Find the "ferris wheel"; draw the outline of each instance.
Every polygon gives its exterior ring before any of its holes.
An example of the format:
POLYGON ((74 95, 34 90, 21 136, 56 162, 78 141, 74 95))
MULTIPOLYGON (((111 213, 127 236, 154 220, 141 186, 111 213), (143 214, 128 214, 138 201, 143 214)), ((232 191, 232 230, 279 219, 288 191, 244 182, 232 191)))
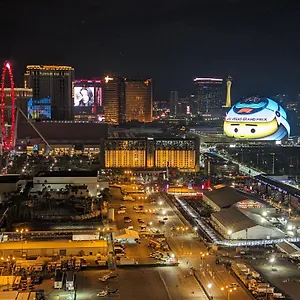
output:
POLYGON ((9 151, 13 149, 15 145, 15 130, 16 112, 15 101, 14 80, 13 75, 12 68, 11 64, 7 61, 3 64, 2 71, 1 80, 0 103, 1 107, 0 112, 1 127, 2 141, 2 151, 9 151), (6 97, 4 89, 5 87, 5 83, 6 75, 8 75, 8 79, 10 87, 10 98, 6 97))

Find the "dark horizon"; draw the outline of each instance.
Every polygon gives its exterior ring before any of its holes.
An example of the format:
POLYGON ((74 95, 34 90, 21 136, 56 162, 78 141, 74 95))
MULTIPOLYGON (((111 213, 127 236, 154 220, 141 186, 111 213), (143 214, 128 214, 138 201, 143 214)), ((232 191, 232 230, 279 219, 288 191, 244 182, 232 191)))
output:
POLYGON ((0 6, 4 12, 0 21, 3 30, 2 41, 5 46, 0 49, 0 61, 9 60, 13 63, 17 86, 22 84, 26 64, 57 64, 70 65, 75 68, 76 79, 98 77, 108 73, 118 74, 129 77, 152 77, 154 81, 154 100, 168 100, 170 90, 178 90, 180 98, 189 95, 192 91, 194 77, 218 77, 225 78, 230 74, 233 78, 232 93, 234 102, 244 95, 257 94, 271 96, 281 93, 291 94, 294 101, 299 89, 298 60, 300 44, 297 38, 299 29, 298 7, 290 1, 277 4, 270 1, 240 1, 236 0, 212 1, 186 0, 141 2, 136 0, 129 2, 114 1, 102 4, 92 0, 76 3, 67 0, 62 2, 52 1, 51 5, 36 1, 31 1, 25 6, 16 6, 12 3, 2 3, 0 6))

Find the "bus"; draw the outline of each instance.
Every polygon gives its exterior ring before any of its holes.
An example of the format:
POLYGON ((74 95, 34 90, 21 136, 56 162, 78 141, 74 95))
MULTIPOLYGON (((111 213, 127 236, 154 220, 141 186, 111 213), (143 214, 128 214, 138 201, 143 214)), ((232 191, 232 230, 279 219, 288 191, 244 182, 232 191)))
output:
POLYGON ((69 291, 73 291, 75 286, 75 276, 73 271, 68 271, 66 275, 66 289, 69 291))

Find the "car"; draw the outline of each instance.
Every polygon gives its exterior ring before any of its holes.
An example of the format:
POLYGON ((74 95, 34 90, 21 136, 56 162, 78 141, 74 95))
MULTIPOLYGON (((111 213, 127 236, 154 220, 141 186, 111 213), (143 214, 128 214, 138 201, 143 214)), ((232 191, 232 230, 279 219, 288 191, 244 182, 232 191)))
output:
POLYGON ((117 273, 115 274, 114 275, 111 271, 110 273, 108 273, 100 277, 99 278, 100 281, 104 282, 108 280, 109 279, 115 278, 119 276, 118 275, 117 273))
POLYGON ((139 205, 138 207, 141 211, 142 209, 143 211, 144 207, 143 205, 139 205))
POLYGON ((108 294, 108 290, 107 289, 105 290, 100 291, 97 293, 97 297, 106 297, 108 294))
POLYGON ((126 210, 126 206, 124 205, 120 205, 119 208, 119 210, 126 210))
POLYGON ((133 206, 134 211, 135 210, 139 210, 139 207, 137 206, 133 206))
POLYGON ((127 212, 124 210, 118 210, 118 212, 116 213, 121 214, 125 214, 127 212))
POLYGON ((124 248, 123 248, 119 246, 114 246, 114 249, 116 253, 119 252, 124 252, 124 248))
POLYGON ((124 222, 127 223, 131 223, 132 221, 130 218, 129 219, 125 219, 124 222))
POLYGON ((145 222, 142 218, 138 218, 138 222, 141 223, 145 223, 145 222))
POLYGON ((164 217, 163 219, 164 221, 168 220, 168 217, 164 217))
POLYGON ((165 224, 165 221, 163 220, 159 220, 159 223, 163 225, 165 224))
POLYGON ((112 294, 116 294, 119 290, 120 289, 113 290, 115 291, 110 291, 108 287, 107 289, 101 291, 97 293, 97 297, 104 297, 108 296, 112 294))
POLYGON ((101 281, 105 281, 109 278, 112 273, 113 272, 109 272, 99 277, 100 282, 101 281))
POLYGON ((118 242, 115 242, 114 245, 114 247, 119 247, 125 249, 125 247, 122 243, 118 242))
POLYGON ((118 257, 122 257, 126 256, 126 253, 122 252, 118 253, 115 254, 115 255, 118 259, 118 257))
POLYGON ((235 288, 240 286, 236 283, 232 283, 228 285, 230 288, 235 288))
POLYGON ((128 226, 127 229, 129 230, 133 230, 135 228, 132 226, 128 226))

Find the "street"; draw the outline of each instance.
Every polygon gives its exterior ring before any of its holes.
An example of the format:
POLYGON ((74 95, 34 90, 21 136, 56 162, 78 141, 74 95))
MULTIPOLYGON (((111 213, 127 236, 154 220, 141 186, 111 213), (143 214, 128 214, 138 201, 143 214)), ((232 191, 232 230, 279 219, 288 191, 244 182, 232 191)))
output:
MULTIPOLYGON (((140 225, 136 218, 143 218, 146 224, 152 222, 151 227, 156 229, 165 234, 172 253, 174 253, 178 260, 180 266, 169 268, 171 274, 178 273, 179 279, 179 285, 181 285, 181 281, 187 280, 187 278, 192 278, 190 274, 190 269, 192 266, 195 270, 195 275, 201 283, 207 294, 214 297, 214 299, 228 299, 228 292, 231 300, 248 299, 253 299, 252 295, 249 293, 223 265, 215 265, 215 255, 207 255, 207 249, 203 242, 200 242, 193 229, 184 219, 176 214, 168 203, 166 196, 162 193, 153 193, 149 195, 152 201, 156 201, 156 204, 151 204, 149 198, 143 201, 139 200, 134 202, 115 200, 112 203, 116 210, 121 203, 127 206, 126 215, 132 219, 132 223, 124 223, 124 215, 120 215, 116 214, 116 223, 118 229, 125 228, 129 226, 133 226, 134 230, 139 230, 140 225), (137 205, 144 205, 144 210, 155 209, 158 214, 154 214, 148 213, 144 214, 136 213, 132 207, 137 205), (225 287, 233 283, 240 286, 230 293, 225 287), (164 225, 158 222, 164 218, 168 218, 164 225)), ((148 254, 146 253, 135 253, 135 258, 139 261, 148 254)), ((134 252, 130 251, 130 258, 134 252)))

